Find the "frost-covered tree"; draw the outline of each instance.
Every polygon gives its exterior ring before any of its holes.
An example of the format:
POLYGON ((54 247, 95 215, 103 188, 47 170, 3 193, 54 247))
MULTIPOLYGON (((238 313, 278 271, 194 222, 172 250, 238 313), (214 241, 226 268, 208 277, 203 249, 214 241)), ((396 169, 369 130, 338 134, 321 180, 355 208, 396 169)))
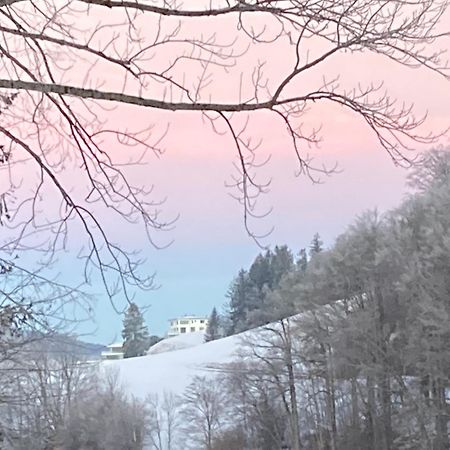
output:
POLYGON ((320 237, 319 233, 315 233, 311 242, 310 247, 310 257, 321 252, 323 249, 323 242, 320 237))
POLYGON ((148 328, 145 323, 142 313, 135 303, 131 303, 125 315, 123 322, 123 327, 122 336, 124 341, 123 346, 125 358, 140 356, 143 356, 148 348, 150 340, 148 328))
POLYGON ((274 258, 275 251, 259 255, 249 271, 242 271, 234 286, 231 313, 243 312, 240 325, 248 327, 257 318, 262 327, 253 331, 242 342, 239 365, 225 368, 232 377, 229 388, 233 406, 233 433, 241 432, 246 443, 255 444, 259 438, 270 447, 257 444, 253 448, 278 448, 288 444, 292 449, 369 450, 446 450, 450 448, 449 421, 450 353, 449 349, 450 285, 450 149, 439 148, 424 154, 409 178, 409 185, 417 191, 392 212, 381 215, 375 210, 365 212, 324 252, 319 235, 314 235, 310 259, 303 250, 295 267, 281 276, 280 283, 265 277, 266 258, 274 258), (248 301, 249 280, 254 292, 263 294, 256 303, 248 301), (256 367, 242 365, 242 360, 256 362, 256 367), (284 427, 279 427, 274 420, 277 412, 284 427), (276 390, 267 389, 267 381, 276 390))
POLYGON ((301 248, 297 257, 296 264, 298 268, 301 272, 305 272, 308 264, 307 252, 305 248, 301 248))
POLYGON ((189 441, 193 444, 192 448, 208 450, 214 450, 214 442, 224 428, 227 404, 227 396, 222 384, 217 379, 209 379, 197 376, 186 389, 183 398, 183 407, 182 414, 186 424, 185 435, 189 441))
POLYGON ((294 259, 293 255, 291 251, 286 244, 281 246, 275 246, 273 253, 271 254, 270 263, 272 283, 273 288, 277 286, 285 275, 293 269, 294 265, 294 259))

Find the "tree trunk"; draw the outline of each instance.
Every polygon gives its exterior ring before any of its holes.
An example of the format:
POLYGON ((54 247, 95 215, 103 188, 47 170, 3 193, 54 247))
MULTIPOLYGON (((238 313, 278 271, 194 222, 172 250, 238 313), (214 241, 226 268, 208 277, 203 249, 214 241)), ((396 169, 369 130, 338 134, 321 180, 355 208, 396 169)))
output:
POLYGON ((382 373, 381 388, 382 414, 382 423, 383 431, 382 436, 383 450, 391 450, 392 446, 392 414, 390 378, 389 373, 382 373))
POLYGON ((323 450, 325 447, 323 432, 323 425, 321 419, 321 413, 319 405, 317 398, 316 386, 314 380, 315 375, 313 372, 310 377, 311 387, 312 385, 314 408, 317 420, 315 425, 316 427, 316 441, 318 450, 323 450))
POLYGON ((336 437, 337 433, 336 418, 335 391, 334 390, 334 379, 332 366, 331 359, 331 348, 329 348, 327 353, 326 347, 322 345, 322 349, 326 363, 325 368, 326 399, 327 417, 327 426, 329 446, 330 450, 336 450, 336 437))
POLYGON ((380 288, 375 288, 376 297, 377 313, 378 317, 376 330, 378 349, 380 356, 377 366, 378 372, 377 380, 380 391, 381 409, 382 421, 381 426, 382 430, 380 442, 380 450, 391 450, 392 444, 392 420, 390 372, 388 357, 388 351, 385 333, 386 320, 384 306, 384 299, 380 288))
POLYGON ((367 412, 368 422, 368 432, 370 441, 371 449, 374 450, 379 450, 379 442, 377 420, 377 412, 374 383, 372 375, 367 375, 367 392, 368 408, 367 412))
POLYGON ((433 447, 433 450, 446 450, 450 449, 450 443, 449 439, 448 428, 449 416, 447 411, 448 407, 446 400, 446 396, 445 387, 442 382, 442 379, 438 378, 435 383, 435 404, 437 412, 435 419, 435 431, 436 435, 435 440, 433 447))
POLYGON ((289 349, 288 375, 289 381, 289 392, 291 408, 291 426, 292 450, 300 450, 301 446, 300 438, 299 425, 299 417, 297 399, 295 382, 295 378, 293 368, 291 352, 289 349))
POLYGON ((357 386, 357 382, 356 378, 352 378, 351 381, 351 401, 352 425, 353 429, 358 432, 360 431, 359 409, 358 398, 357 386))
POLYGON ((289 399, 291 407, 290 421, 291 435, 291 450, 300 450, 301 448, 300 432, 299 427, 299 416, 297 398, 295 380, 294 367, 292 355, 292 345, 289 324, 286 326, 284 319, 281 322, 285 339, 285 352, 288 375, 289 391, 289 399))

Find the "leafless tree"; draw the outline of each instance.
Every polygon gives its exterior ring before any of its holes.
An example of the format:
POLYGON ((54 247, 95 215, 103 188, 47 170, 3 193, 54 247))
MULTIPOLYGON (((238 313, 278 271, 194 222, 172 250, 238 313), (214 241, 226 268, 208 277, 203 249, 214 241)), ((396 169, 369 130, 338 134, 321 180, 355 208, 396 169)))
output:
POLYGON ((36 246, 36 239, 41 239, 48 259, 67 244, 72 229, 84 231, 79 247, 85 260, 85 278, 97 269, 111 298, 120 290, 128 296, 129 286, 152 287, 152 276, 142 276, 137 269, 138 257, 122 246, 111 227, 118 219, 142 225, 150 241, 158 246, 153 232, 171 227, 172 219, 160 216, 161 203, 153 197, 151 185, 135 185, 129 167, 144 162, 148 151, 160 157, 168 127, 155 124, 170 121, 164 112, 190 112, 199 114, 224 139, 228 139, 236 152, 236 175, 232 184, 243 206, 245 225, 255 239, 249 220, 261 213, 255 207, 255 200, 269 185, 255 176, 261 161, 257 151, 262 136, 254 132, 256 120, 269 113, 289 137, 301 171, 313 178, 329 170, 312 164, 306 149, 320 139, 318 130, 308 126, 307 111, 319 103, 343 108, 367 125, 396 163, 409 164, 413 158, 405 152, 415 144, 435 141, 440 132, 430 135, 420 131, 425 118, 418 117, 411 106, 392 98, 380 84, 340 86, 337 74, 330 74, 327 63, 342 53, 374 54, 377 61, 388 60, 409 68, 425 67, 439 76, 448 77, 445 53, 438 44, 448 38, 445 23, 448 0, 356 0, 311 2, 295 0, 216 0, 182 4, 173 0, 150 3, 138 0, 68 0, 62 3, 56 1, 0 0, 1 165, 8 181, 1 189, 1 219, 14 229, 2 248, 6 254, 36 246), (136 107, 162 113, 152 126, 139 131, 125 118, 136 107), (286 54, 283 64, 265 55, 286 54), (60 199, 49 203, 49 196, 60 199))
POLYGON ((282 446, 287 427, 286 413, 279 394, 278 386, 274 385, 270 374, 260 361, 250 360, 240 360, 222 367, 229 397, 230 413, 235 427, 231 429, 232 435, 244 440, 242 449, 253 449, 268 450, 282 446))
POLYGON ((58 443, 58 435, 75 398, 88 394, 92 394, 94 375, 93 367, 84 362, 81 356, 72 353, 68 347, 63 351, 59 342, 60 352, 53 352, 50 348, 49 342, 39 340, 34 342, 29 342, 20 348, 18 355, 23 361, 9 361, 8 365, 3 364, 1 374, 3 397, 0 414, 2 426, 2 432, 6 448, 25 449, 32 448, 41 449, 54 448, 58 443))
POLYGON ((149 397, 146 402, 148 406, 148 410, 147 429, 146 434, 150 445, 156 450, 171 450, 176 448, 177 434, 180 427, 180 414, 181 406, 180 399, 172 393, 164 392, 161 399, 159 396, 155 395, 149 397))
POLYGON ((300 425, 300 413, 298 389, 298 372, 301 361, 297 357, 296 347, 298 346, 298 340, 293 333, 294 326, 290 318, 280 320, 274 324, 265 326, 245 335, 242 342, 242 357, 251 358, 259 364, 259 370, 272 385, 282 403, 289 426, 289 437, 291 448, 295 450, 300 450, 301 446, 300 425))
POLYGON ((209 378, 196 376, 185 392, 183 403, 183 415, 187 425, 185 434, 194 445, 194 448, 203 448, 206 450, 213 450, 215 438, 221 429, 225 429, 226 421, 226 396, 223 387, 218 379, 210 379, 209 378))
POLYGON ((108 372, 100 379, 89 380, 90 392, 80 393, 72 403, 58 434, 59 442, 59 448, 66 450, 85 448, 120 450, 124 449, 135 450, 142 450, 145 438, 147 413, 144 402, 128 396, 119 382, 118 374, 114 372, 108 372))
POLYGON ((285 318, 243 334, 240 356, 249 363, 242 367, 241 376, 247 380, 246 384, 254 390, 257 385, 264 385, 263 392, 272 392, 272 397, 278 402, 284 421, 287 425, 281 436, 293 449, 310 448, 312 441, 317 441, 317 448, 337 449, 337 421, 336 405, 341 399, 342 394, 336 381, 336 372, 331 344, 331 330, 342 314, 342 305, 324 306, 317 311, 313 310, 289 318, 285 318), (310 434, 314 430, 314 437, 310 434))

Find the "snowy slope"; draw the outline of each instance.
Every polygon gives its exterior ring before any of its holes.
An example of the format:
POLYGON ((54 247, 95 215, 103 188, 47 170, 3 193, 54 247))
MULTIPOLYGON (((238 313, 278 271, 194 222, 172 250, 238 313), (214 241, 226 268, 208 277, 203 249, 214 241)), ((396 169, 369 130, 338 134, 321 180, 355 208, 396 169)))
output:
POLYGON ((204 343, 204 332, 202 331, 197 332, 182 334, 172 337, 163 340, 154 345, 148 350, 147 354, 154 354, 178 350, 186 348, 190 348, 204 343))
MULTIPOLYGON (((122 360, 104 362, 104 367, 119 371, 120 379, 128 392, 143 399, 149 394, 161 394, 166 391, 181 395, 185 389, 196 375, 205 376, 214 376, 214 371, 208 370, 208 366, 212 366, 228 362, 234 359, 236 351, 240 345, 241 335, 236 335, 206 343, 202 343, 182 349, 175 350, 122 360)), ((183 346, 183 337, 187 340, 184 345, 188 346, 195 338, 187 334, 176 341, 183 346)))

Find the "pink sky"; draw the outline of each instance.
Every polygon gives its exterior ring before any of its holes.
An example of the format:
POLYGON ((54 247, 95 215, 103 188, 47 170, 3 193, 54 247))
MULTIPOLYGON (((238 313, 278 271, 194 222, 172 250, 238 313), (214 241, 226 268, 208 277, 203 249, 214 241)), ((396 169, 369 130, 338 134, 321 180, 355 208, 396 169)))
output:
MULTIPOLYGON (((157 197, 168 197, 163 211, 170 217, 180 214, 176 228, 161 237, 161 243, 174 239, 173 243, 167 250, 147 252, 149 270, 156 270, 161 289, 137 297, 142 302, 152 304, 147 316, 152 331, 158 333, 165 332, 167 318, 187 313, 208 314, 213 306, 220 306, 224 303, 226 290, 233 277, 241 267, 247 267, 260 250, 245 233, 240 205, 230 197, 224 185, 233 170, 234 150, 226 137, 218 137, 202 126, 198 115, 187 113, 171 114, 171 132, 165 143, 166 152, 160 159, 152 158, 149 164, 136 172, 137 179, 153 181, 157 197)), ((382 212, 395 207, 405 195, 404 182, 406 171, 395 166, 370 132, 350 115, 341 113, 324 120, 324 140, 319 149, 311 149, 318 161, 329 163, 338 162, 342 172, 325 179, 323 184, 313 184, 304 177, 296 178, 296 160, 285 136, 267 119, 259 122, 266 135, 261 153, 273 155, 270 161, 261 171, 261 177, 272 177, 271 192, 261 199, 261 209, 273 207, 272 214, 254 223, 254 230, 263 232, 274 226, 274 231, 263 243, 269 245, 287 243, 296 251, 308 244, 313 234, 318 231, 328 245, 365 209, 378 207, 382 212)), ((429 98, 430 125, 439 128, 450 123, 450 115, 441 104, 450 104, 450 93, 444 80, 425 76, 417 71, 411 77, 421 107, 429 98)), ((145 123, 147 111, 135 110, 135 120, 145 123)), ((112 339, 112 324, 99 335, 112 339)), ((117 323, 115 329, 120 329, 120 318, 111 317, 109 324, 117 323)), ((156 113, 148 112, 149 120, 154 120, 156 113)), ((403 86, 399 83, 399 96, 403 86)), ((312 116, 312 120, 325 119, 312 116)))
MULTIPOLYGON (((155 198, 168 198, 162 210, 167 218, 180 216, 175 229, 157 237, 157 243, 174 242, 169 249, 158 251, 143 243, 143 234, 135 228, 118 227, 114 220, 107 224, 114 236, 120 237, 121 246, 141 249, 148 262, 145 267, 149 272, 156 270, 162 287, 158 291, 137 295, 138 302, 152 304, 148 317, 153 332, 164 332, 166 318, 185 313, 209 313, 212 307, 222 305, 227 286, 241 266, 248 266, 260 248, 246 235, 243 225, 242 209, 224 186, 233 172, 236 151, 229 133, 218 137, 197 113, 172 113, 121 105, 107 115, 107 126, 118 126, 122 129, 136 130, 155 124, 154 132, 157 137, 170 125, 169 133, 163 142, 166 153, 160 158, 149 155, 144 166, 128 170, 134 184, 155 185, 155 198)), ((258 171, 258 180, 272 179, 270 193, 260 199, 260 211, 273 210, 269 217, 251 223, 255 232, 264 232, 274 227, 273 233, 261 243, 271 245, 287 243, 296 251, 308 244, 313 234, 318 230, 328 246, 363 209, 378 207, 384 211, 397 205, 404 195, 405 170, 395 167, 372 133, 360 118, 340 108, 316 105, 301 119, 307 128, 322 126, 323 141, 318 148, 301 148, 314 156, 319 165, 338 163, 343 172, 323 180, 324 184, 314 185, 305 177, 295 178, 297 164, 292 146, 281 120, 273 114, 263 112, 253 113, 247 134, 261 139, 260 161, 271 155, 270 161, 258 171)), ((306 92, 313 87, 321 85, 323 76, 332 79, 339 75, 341 87, 347 88, 383 81, 391 96, 407 103, 414 103, 418 116, 428 110, 429 118, 424 130, 440 131, 450 125, 450 96, 449 81, 430 71, 408 69, 375 55, 348 53, 334 56, 314 70, 308 71, 291 88, 297 93, 306 92)), ((292 64, 292 48, 283 41, 274 45, 260 46, 239 60, 237 65, 226 72, 214 70, 212 82, 203 93, 203 99, 211 98, 218 102, 239 98, 238 79, 244 72, 244 85, 250 90, 252 67, 259 61, 266 61, 265 72, 270 87, 280 80, 292 64)), ((98 338, 104 341, 111 340, 120 328, 120 317, 113 315, 107 302, 101 300, 98 313, 99 323, 98 338)), ((94 86, 98 80, 104 81, 103 90, 122 85, 122 76, 100 64, 89 75, 85 87, 94 86)), ((216 18, 201 29, 205 32, 217 31, 218 38, 228 43, 233 38, 228 35, 229 23, 216 18)), ((174 56, 177 48, 156 54, 149 64, 156 71, 174 56)), ((116 13, 93 7, 91 20, 117 21, 116 13)), ((147 15, 135 21, 148 39, 155 32, 147 15)), ((194 33, 206 20, 189 21, 181 36, 194 33)), ((83 81, 87 72, 80 66, 66 74, 73 80, 83 81)), ((187 62, 176 75, 180 77, 185 73, 194 78, 192 63, 187 62)), ((127 159, 112 142, 108 150, 122 161, 127 159)), ((323 42, 315 42, 304 49, 313 53, 323 49, 323 42)), ((137 92, 136 85, 129 84, 130 93, 137 92)), ((151 94, 161 94, 153 84, 151 94)))
MULTIPOLYGON (((175 229, 162 238, 161 243, 174 239, 172 246, 167 250, 145 252, 149 258, 148 267, 157 271, 162 288, 139 299, 152 305, 147 317, 153 332, 165 332, 165 320, 172 316, 188 313, 208 314, 213 306, 222 306, 229 283, 240 268, 248 266, 259 249, 246 234, 242 222, 242 210, 223 185, 230 179, 236 154, 230 136, 216 136, 208 125, 203 124, 200 115, 195 113, 164 113, 131 107, 120 107, 121 116, 137 127, 154 123, 161 131, 170 122, 170 132, 164 142, 165 154, 159 159, 151 157, 147 165, 135 171, 134 179, 155 184, 155 196, 168 198, 163 210, 170 217, 181 214, 175 229)), ((273 207, 273 214, 252 224, 256 232, 264 232, 274 226, 274 232, 261 243, 269 245, 287 243, 296 251, 308 244, 313 234, 318 230, 328 246, 360 212, 366 209, 378 207, 382 212, 394 207, 403 199, 405 171, 395 166, 379 144, 374 135, 359 118, 341 109, 317 106, 304 119, 306 126, 323 126, 323 141, 319 148, 307 149, 319 163, 338 163, 343 172, 323 180, 324 184, 314 185, 304 177, 295 178, 296 162, 292 147, 280 121, 266 113, 256 113, 249 127, 264 140, 260 152, 262 159, 271 154, 271 161, 258 173, 262 180, 272 178, 271 192, 261 200, 261 212, 273 207)), ((304 77, 302 89, 313 85, 324 73, 331 78, 339 74, 343 86, 383 81, 393 97, 415 104, 418 115, 428 110, 429 118, 426 127, 439 132, 450 125, 450 92, 448 80, 428 71, 407 69, 376 56, 347 54, 331 58, 319 71, 315 70, 304 77)), ((215 79, 210 90, 216 100, 224 100, 237 95, 232 81, 243 66, 233 72, 215 79)), ((279 71, 288 61, 283 51, 272 51, 264 56, 268 61, 268 74, 279 71)), ((116 322, 116 329, 120 328, 119 319, 111 319, 116 322)), ((134 234, 130 241, 140 241, 134 234)), ((112 328, 107 328, 112 340, 112 328)), ((108 335, 105 328, 101 336, 108 335)))

